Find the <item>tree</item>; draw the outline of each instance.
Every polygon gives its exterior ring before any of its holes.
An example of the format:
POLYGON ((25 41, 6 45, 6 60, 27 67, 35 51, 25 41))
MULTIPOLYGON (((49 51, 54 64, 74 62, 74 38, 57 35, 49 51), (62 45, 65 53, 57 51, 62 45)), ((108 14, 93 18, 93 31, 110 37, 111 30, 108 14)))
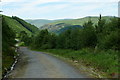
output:
POLYGON ((84 29, 85 28, 89 27, 93 27, 93 22, 92 24, 91 18, 89 21, 83 24, 84 29))
POLYGON ((82 26, 84 26, 84 28, 81 33, 81 46, 84 47, 95 47, 97 40, 97 36, 95 32, 95 30, 93 26, 93 24, 91 20, 90 20, 82 26))
POLYGON ((120 37, 120 30, 115 30, 117 31, 113 31, 108 35, 104 36, 104 37, 100 43, 100 48, 103 49, 107 49, 120 50, 120 45, 119 47, 120 43, 119 41, 120 41, 119 35, 120 37))
POLYGON ((111 19, 112 20, 108 23, 106 23, 105 27, 102 33, 101 32, 102 35, 99 39, 98 44, 101 49, 107 49, 120 50, 120 47, 117 45, 120 45, 119 40, 120 42, 120 37, 119 39, 120 33, 119 35, 120 31, 118 18, 114 17, 115 18, 111 19))
POLYGON ((100 13, 100 19, 99 17, 98 25, 94 26, 96 27, 96 32, 98 33, 102 33, 102 32, 104 28, 105 22, 104 18, 103 20, 100 13))
POLYGON ((41 30, 37 33, 38 34, 34 36, 32 45, 34 45, 32 47, 39 49, 51 49, 56 47, 56 39, 57 39, 55 34, 49 33, 47 29, 43 30, 41 30))

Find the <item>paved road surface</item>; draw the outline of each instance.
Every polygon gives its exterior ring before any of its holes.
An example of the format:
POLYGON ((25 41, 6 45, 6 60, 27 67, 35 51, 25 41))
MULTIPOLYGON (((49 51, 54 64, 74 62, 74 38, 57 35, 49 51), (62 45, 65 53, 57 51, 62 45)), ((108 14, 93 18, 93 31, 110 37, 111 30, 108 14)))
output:
POLYGON ((63 61, 53 56, 46 54, 42 52, 32 51, 25 47, 21 47, 20 50, 22 52, 22 56, 20 61, 17 65, 14 71, 11 73, 12 77, 17 78, 85 78, 87 77, 77 71, 74 67, 63 61))

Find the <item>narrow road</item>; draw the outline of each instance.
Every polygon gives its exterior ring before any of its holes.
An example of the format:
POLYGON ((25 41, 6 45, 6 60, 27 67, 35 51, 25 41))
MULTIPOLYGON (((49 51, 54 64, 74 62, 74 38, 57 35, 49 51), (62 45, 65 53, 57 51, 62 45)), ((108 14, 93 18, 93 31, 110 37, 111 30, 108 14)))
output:
POLYGON ((86 78, 86 76, 82 75, 84 74, 79 73, 79 71, 72 66, 65 62, 55 57, 48 54, 46 54, 42 52, 32 51, 25 47, 21 47, 20 50, 22 52, 21 55, 22 55, 20 60, 18 64, 16 66, 12 73, 10 75, 14 78, 86 78))

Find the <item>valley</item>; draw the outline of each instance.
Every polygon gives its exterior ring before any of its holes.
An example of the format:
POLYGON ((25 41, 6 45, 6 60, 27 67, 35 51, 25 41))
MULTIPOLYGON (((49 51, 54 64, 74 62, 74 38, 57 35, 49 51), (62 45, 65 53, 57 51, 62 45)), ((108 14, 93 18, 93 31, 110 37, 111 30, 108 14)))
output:
POLYGON ((65 19, 52 22, 46 21, 48 22, 41 24, 44 25, 39 28, 36 27, 35 24, 38 25, 38 24, 27 21, 27 22, 22 19, 15 16, 10 17, 8 16, 2 15, 3 33, 2 37, 3 36, 2 40, 3 42, 2 47, 3 45, 2 54, 2 64, 3 62, 2 69, 2 76, 6 76, 4 75, 9 71, 11 66, 14 62, 16 58, 15 57, 19 54, 23 56, 17 57, 21 60, 17 63, 13 71, 10 71, 10 77, 17 78, 81 78, 92 77, 85 74, 81 74, 84 73, 75 68, 71 65, 68 65, 68 62, 59 60, 57 57, 53 57, 53 56, 57 56, 71 60, 72 60, 72 65, 76 60, 79 65, 78 66, 83 66, 79 64, 83 63, 85 67, 91 67, 101 75, 104 77, 100 77, 98 76, 95 78, 117 78, 118 76, 118 70, 119 68, 115 66, 118 65, 118 55, 120 47, 119 48, 118 40, 119 26, 118 28, 117 23, 119 23, 119 18, 115 17, 100 17, 87 17, 79 19, 65 19), (22 64, 26 65, 22 68, 20 65, 22 64), (46 54, 46 53, 50 53, 51 55, 46 54), (14 45, 18 44, 18 46, 14 45))

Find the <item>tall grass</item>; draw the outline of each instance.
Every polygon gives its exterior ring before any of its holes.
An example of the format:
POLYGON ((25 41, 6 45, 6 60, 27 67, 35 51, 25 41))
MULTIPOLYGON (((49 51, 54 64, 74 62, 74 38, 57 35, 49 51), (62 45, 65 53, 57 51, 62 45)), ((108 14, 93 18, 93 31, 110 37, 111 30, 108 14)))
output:
POLYGON ((90 66, 92 66, 97 69, 110 75, 110 74, 114 73, 118 73, 118 67, 119 69, 118 65, 119 67, 118 60, 118 56, 117 56, 119 52, 111 50, 96 52, 98 53, 94 53, 94 51, 90 49, 84 49, 76 51, 67 49, 49 49, 45 50, 45 51, 55 55, 57 55, 67 58, 71 59, 71 57, 74 57, 74 59, 84 63, 90 66))

